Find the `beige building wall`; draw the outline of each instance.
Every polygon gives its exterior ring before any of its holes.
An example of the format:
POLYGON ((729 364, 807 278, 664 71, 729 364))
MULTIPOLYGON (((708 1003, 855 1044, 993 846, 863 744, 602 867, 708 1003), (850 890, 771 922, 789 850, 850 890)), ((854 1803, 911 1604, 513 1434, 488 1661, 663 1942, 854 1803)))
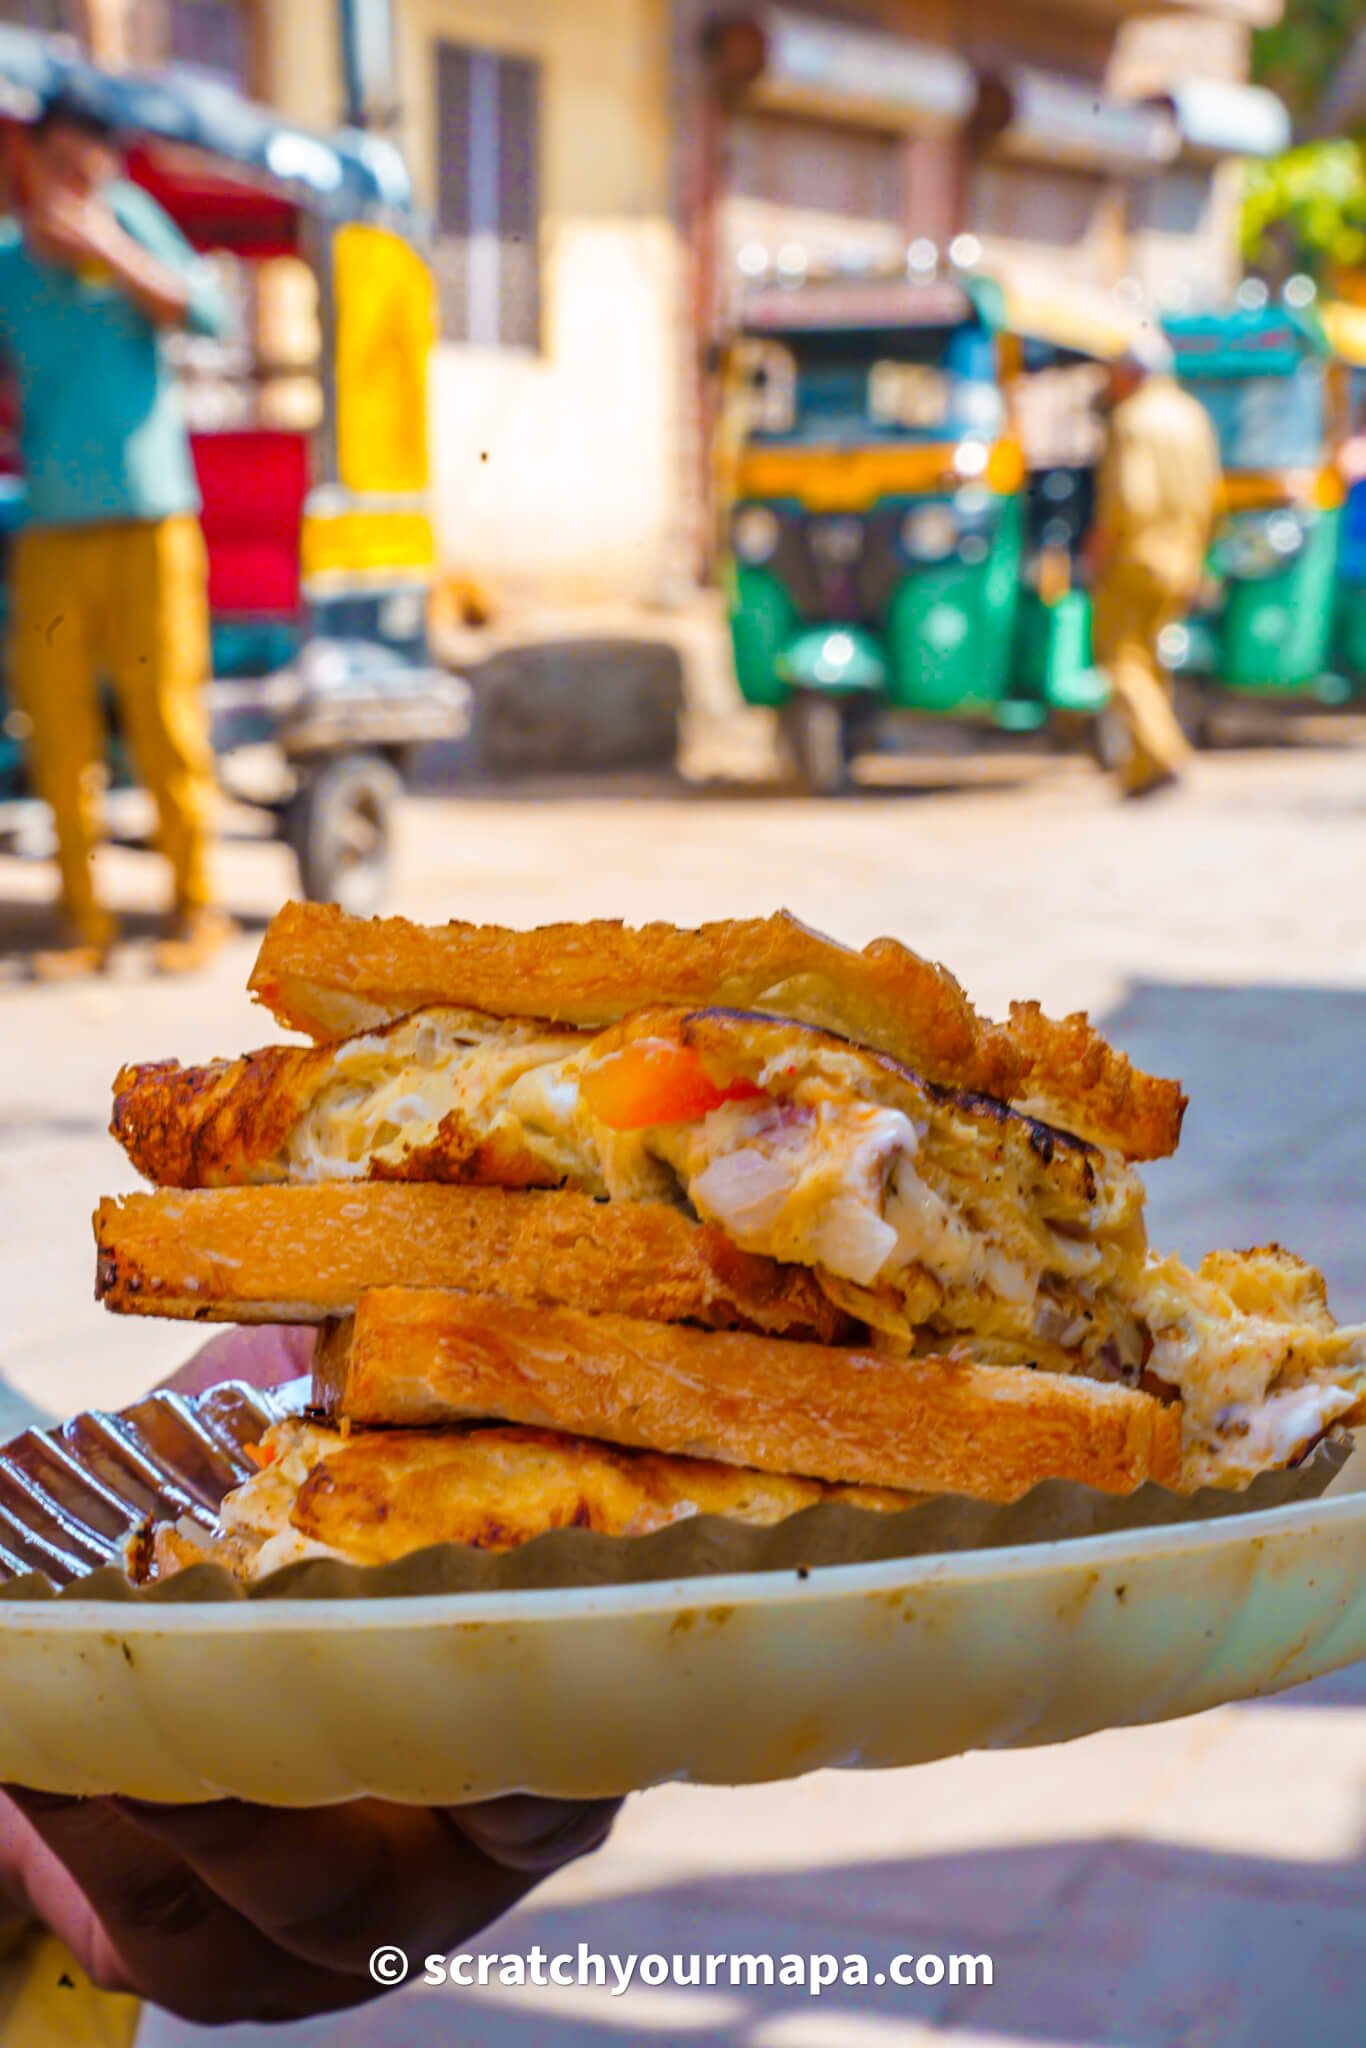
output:
MULTIPOLYGON (((667 208, 666 0, 397 0, 400 134, 423 207, 436 205, 438 42, 535 59, 540 68, 541 344, 537 350, 442 341, 433 366, 432 410, 437 519, 444 565, 504 601, 531 593, 542 599, 650 598, 660 587, 670 554, 677 459, 678 246, 667 208)), ((332 122, 342 98, 333 0, 271 0, 266 40, 269 96, 303 121, 332 122)))

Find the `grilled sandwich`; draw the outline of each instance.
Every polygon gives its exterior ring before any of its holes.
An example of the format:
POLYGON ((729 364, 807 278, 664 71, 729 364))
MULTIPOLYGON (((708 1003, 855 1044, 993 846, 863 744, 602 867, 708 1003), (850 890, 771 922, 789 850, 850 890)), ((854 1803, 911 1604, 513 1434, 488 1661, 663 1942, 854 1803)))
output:
POLYGON ((785 917, 689 932, 594 923, 523 934, 457 924, 433 929, 290 905, 266 934, 251 986, 283 1020, 315 1038, 201 1066, 126 1067, 116 1080, 113 1131, 158 1192, 100 1206, 98 1289, 118 1311, 326 1322, 316 1392, 336 1424, 445 1432, 493 1422, 547 1432, 539 1444, 597 1445, 813 1483, 1012 1498, 1041 1478, 1064 1477, 1101 1487, 1243 1485, 1260 1469, 1292 1462, 1366 1402, 1366 1334, 1335 1325, 1317 1273, 1277 1248, 1210 1256, 1196 1272, 1148 1249, 1138 1163, 1175 1147, 1185 1101, 1178 1084, 1139 1073, 1080 1017, 1056 1022, 1021 1004, 1004 1025, 980 1018, 950 975, 889 940, 852 953, 785 917))

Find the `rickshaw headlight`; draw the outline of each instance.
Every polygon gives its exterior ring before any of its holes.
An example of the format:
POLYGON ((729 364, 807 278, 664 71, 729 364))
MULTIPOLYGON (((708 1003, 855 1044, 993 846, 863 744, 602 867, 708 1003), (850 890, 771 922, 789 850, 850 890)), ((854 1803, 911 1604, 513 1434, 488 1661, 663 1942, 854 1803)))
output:
POLYGON ((750 504, 737 509, 732 522, 732 542, 736 556, 746 564, 757 565, 769 560, 777 550, 780 537, 780 523, 777 515, 770 507, 760 504, 750 504))
POLYGON ((901 548, 911 560, 919 562, 941 562, 957 551, 960 535, 959 519, 950 505, 942 503, 927 503, 915 507, 906 514, 900 529, 901 548))
POLYGON ((1217 565, 1224 573, 1242 580, 1253 580, 1275 574, 1282 570, 1303 550, 1307 529, 1299 517, 1287 507, 1267 515, 1254 514, 1235 521, 1224 536, 1217 550, 1217 565))
POLYGON ((1282 510, 1273 514, 1267 523, 1266 534, 1269 545, 1281 562, 1287 562, 1295 557, 1304 547, 1306 536, 1306 526, 1292 510, 1282 510))

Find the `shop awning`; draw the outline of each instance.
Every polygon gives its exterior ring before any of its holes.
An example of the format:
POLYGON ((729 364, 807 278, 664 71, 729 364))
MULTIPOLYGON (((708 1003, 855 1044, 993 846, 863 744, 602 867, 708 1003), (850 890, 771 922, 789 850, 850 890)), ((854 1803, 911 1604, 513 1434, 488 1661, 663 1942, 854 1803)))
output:
POLYGON ((1030 67, 1016 67, 1003 75, 982 80, 981 119, 993 153, 1049 164, 1126 175, 1158 172, 1177 157, 1181 145, 1176 119, 1166 103, 1117 100, 1089 82, 1030 67))
POLYGON ((1172 86, 1163 99, 1174 115, 1184 153, 1193 155, 1273 157, 1287 149, 1292 141, 1289 111, 1275 94, 1265 88, 1219 80, 1195 78, 1172 86))
POLYGON ((727 17, 714 25, 708 39, 722 76, 756 106, 889 130, 946 130, 962 125, 973 112, 978 94, 974 68, 955 53, 911 38, 848 25, 781 7, 765 7, 743 17, 727 17))

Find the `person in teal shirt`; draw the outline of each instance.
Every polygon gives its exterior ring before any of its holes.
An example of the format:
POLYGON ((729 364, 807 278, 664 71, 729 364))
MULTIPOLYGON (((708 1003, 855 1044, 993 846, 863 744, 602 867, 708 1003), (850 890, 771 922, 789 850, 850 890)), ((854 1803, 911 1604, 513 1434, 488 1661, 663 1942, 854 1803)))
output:
POLYGON ((18 381, 28 516, 15 548, 10 673, 28 734, 33 781, 53 811, 69 945, 35 963, 41 973, 90 971, 106 964, 116 937, 114 921, 98 901, 94 877, 104 743, 99 695, 101 681, 112 683, 136 769, 158 805, 160 843, 173 875, 172 929, 158 956, 164 968, 194 965, 221 942, 231 925, 213 908, 207 863, 215 786, 204 695, 209 659, 206 562, 190 448, 163 336, 174 327, 218 335, 226 319, 214 276, 151 197, 124 179, 115 140, 97 110, 69 91, 52 103, 23 138, 19 163, 20 217, 0 226, 0 346, 18 381))

